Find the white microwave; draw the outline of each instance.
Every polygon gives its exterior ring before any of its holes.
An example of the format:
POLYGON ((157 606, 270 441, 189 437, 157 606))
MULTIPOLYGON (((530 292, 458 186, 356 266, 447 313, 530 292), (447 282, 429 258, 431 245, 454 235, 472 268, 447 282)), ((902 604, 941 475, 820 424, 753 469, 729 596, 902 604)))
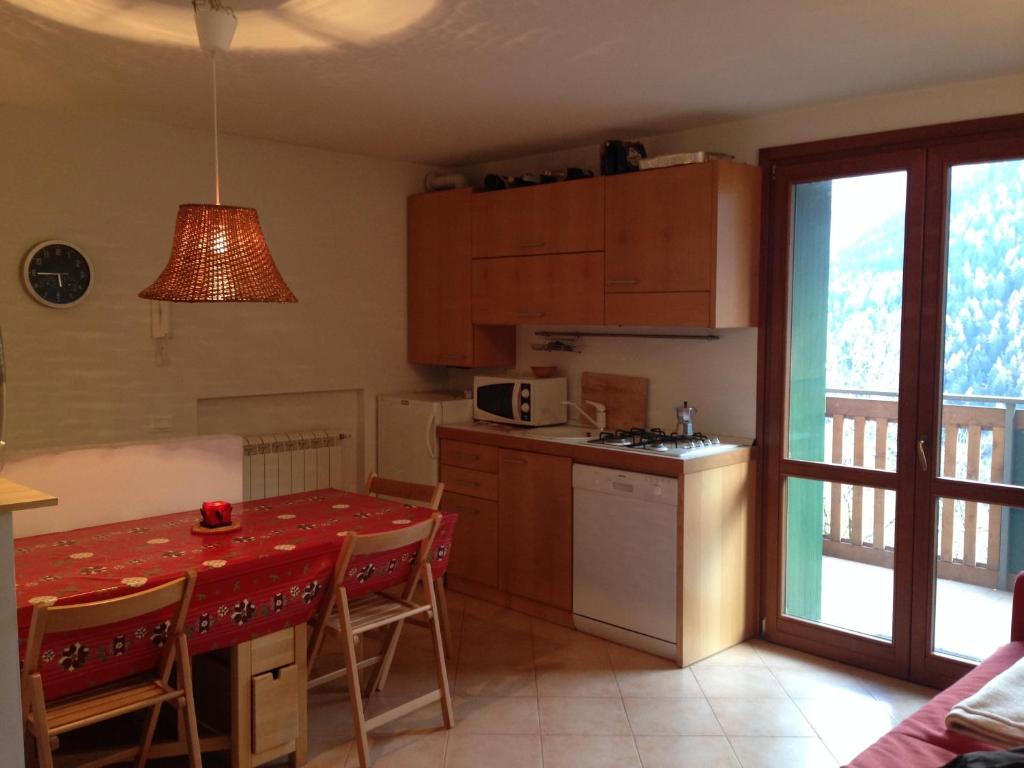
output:
POLYGON ((539 426, 565 423, 567 419, 567 382, 566 378, 511 378, 476 376, 473 384, 474 406, 474 419, 527 426, 539 426))

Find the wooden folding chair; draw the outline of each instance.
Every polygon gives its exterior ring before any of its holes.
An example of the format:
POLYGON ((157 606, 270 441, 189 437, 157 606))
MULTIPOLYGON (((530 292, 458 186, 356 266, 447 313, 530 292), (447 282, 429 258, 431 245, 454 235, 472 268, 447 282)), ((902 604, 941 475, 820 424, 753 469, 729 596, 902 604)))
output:
MULTIPOLYGON (((444 482, 439 482, 433 485, 412 483, 380 477, 372 472, 368 478, 365 489, 366 495, 383 496, 413 502, 420 506, 438 511, 444 490, 444 482)), ((450 658, 452 641, 447 596, 443 577, 439 577, 434 580, 434 586, 438 602, 439 618, 446 656, 450 658)))
POLYGON ((162 703, 174 703, 183 711, 190 768, 201 768, 202 763, 193 699, 191 661, 183 628, 196 579, 195 571, 190 571, 182 577, 164 585, 119 598, 67 606, 37 605, 33 611, 21 676, 24 723, 35 740, 40 768, 53 768, 53 749, 58 748, 61 734, 146 708, 151 708, 140 745, 79 764, 77 768, 93 768, 134 759, 136 768, 142 768, 147 763, 162 703), (162 654, 156 668, 147 674, 95 690, 49 702, 45 698, 39 665, 42 642, 47 634, 84 630, 145 616, 171 606, 176 606, 162 654), (170 684, 171 672, 176 672, 174 685, 170 684))
MULTIPOLYGON (((361 766, 367 768, 369 761, 367 733, 377 727, 440 700, 445 728, 453 728, 454 720, 439 622, 439 611, 429 559, 429 553, 441 522, 441 515, 435 512, 430 520, 391 532, 362 536, 352 533, 347 534, 332 581, 345 667, 311 681, 315 685, 343 675, 347 678, 352 714, 361 766), (367 692, 380 687, 395 654, 403 622, 417 617, 426 619, 433 647, 438 687, 430 692, 367 720, 364 716, 359 669, 377 664, 377 671, 367 692), (344 575, 352 558, 403 548, 419 542, 414 565, 400 596, 378 591, 349 601, 344 583, 344 575), (359 662, 356 652, 356 638, 375 629, 387 629, 382 654, 359 662), (427 600, 424 605, 413 602, 414 594, 421 583, 427 600)), ((310 647, 310 658, 314 663, 333 612, 329 606, 318 614, 310 647)))

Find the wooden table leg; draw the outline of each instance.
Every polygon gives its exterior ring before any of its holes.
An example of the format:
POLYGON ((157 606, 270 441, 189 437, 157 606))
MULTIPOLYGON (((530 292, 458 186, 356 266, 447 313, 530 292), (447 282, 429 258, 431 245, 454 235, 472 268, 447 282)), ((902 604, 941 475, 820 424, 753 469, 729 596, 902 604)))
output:
POLYGON ((249 642, 244 642, 232 647, 231 654, 231 682, 232 686, 231 705, 231 768, 252 768, 251 717, 251 689, 252 667, 251 646, 249 642))

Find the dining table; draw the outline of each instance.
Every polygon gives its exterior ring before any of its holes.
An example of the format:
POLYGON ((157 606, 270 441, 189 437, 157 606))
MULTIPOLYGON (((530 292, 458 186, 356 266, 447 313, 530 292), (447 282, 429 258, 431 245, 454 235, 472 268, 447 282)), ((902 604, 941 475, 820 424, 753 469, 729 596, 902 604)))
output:
MULTIPOLYGON (((346 533, 373 534, 410 526, 435 514, 430 509, 357 493, 327 488, 234 504, 232 519, 240 524, 236 530, 196 533, 199 509, 15 539, 15 572, 19 644, 22 654, 35 604, 68 605, 122 596, 171 581, 189 570, 197 571, 197 581, 185 624, 191 655, 227 648, 309 621, 321 604, 346 533)), ((57 698, 126 678, 155 666, 169 629, 170 610, 123 623, 70 633, 47 635, 42 647, 41 670, 46 697, 57 698)), ((417 555, 417 544, 395 550, 352 559, 343 581, 350 599, 406 582, 417 555)), ((447 569, 457 515, 445 512, 430 554, 433 578, 440 578, 447 569)), ((131 503, 125 499, 112 499, 111 504, 131 503)))

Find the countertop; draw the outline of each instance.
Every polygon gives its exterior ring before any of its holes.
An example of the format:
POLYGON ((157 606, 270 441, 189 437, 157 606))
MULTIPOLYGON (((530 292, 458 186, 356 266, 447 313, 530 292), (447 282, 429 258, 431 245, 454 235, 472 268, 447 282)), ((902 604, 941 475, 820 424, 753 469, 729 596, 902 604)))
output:
POLYGON ((438 438, 495 446, 501 448, 568 457, 580 463, 649 474, 677 477, 757 459, 757 449, 749 445, 728 444, 692 450, 683 457, 665 456, 637 450, 594 446, 584 440, 537 436, 531 428, 481 422, 462 424, 440 425, 437 430, 438 438))

